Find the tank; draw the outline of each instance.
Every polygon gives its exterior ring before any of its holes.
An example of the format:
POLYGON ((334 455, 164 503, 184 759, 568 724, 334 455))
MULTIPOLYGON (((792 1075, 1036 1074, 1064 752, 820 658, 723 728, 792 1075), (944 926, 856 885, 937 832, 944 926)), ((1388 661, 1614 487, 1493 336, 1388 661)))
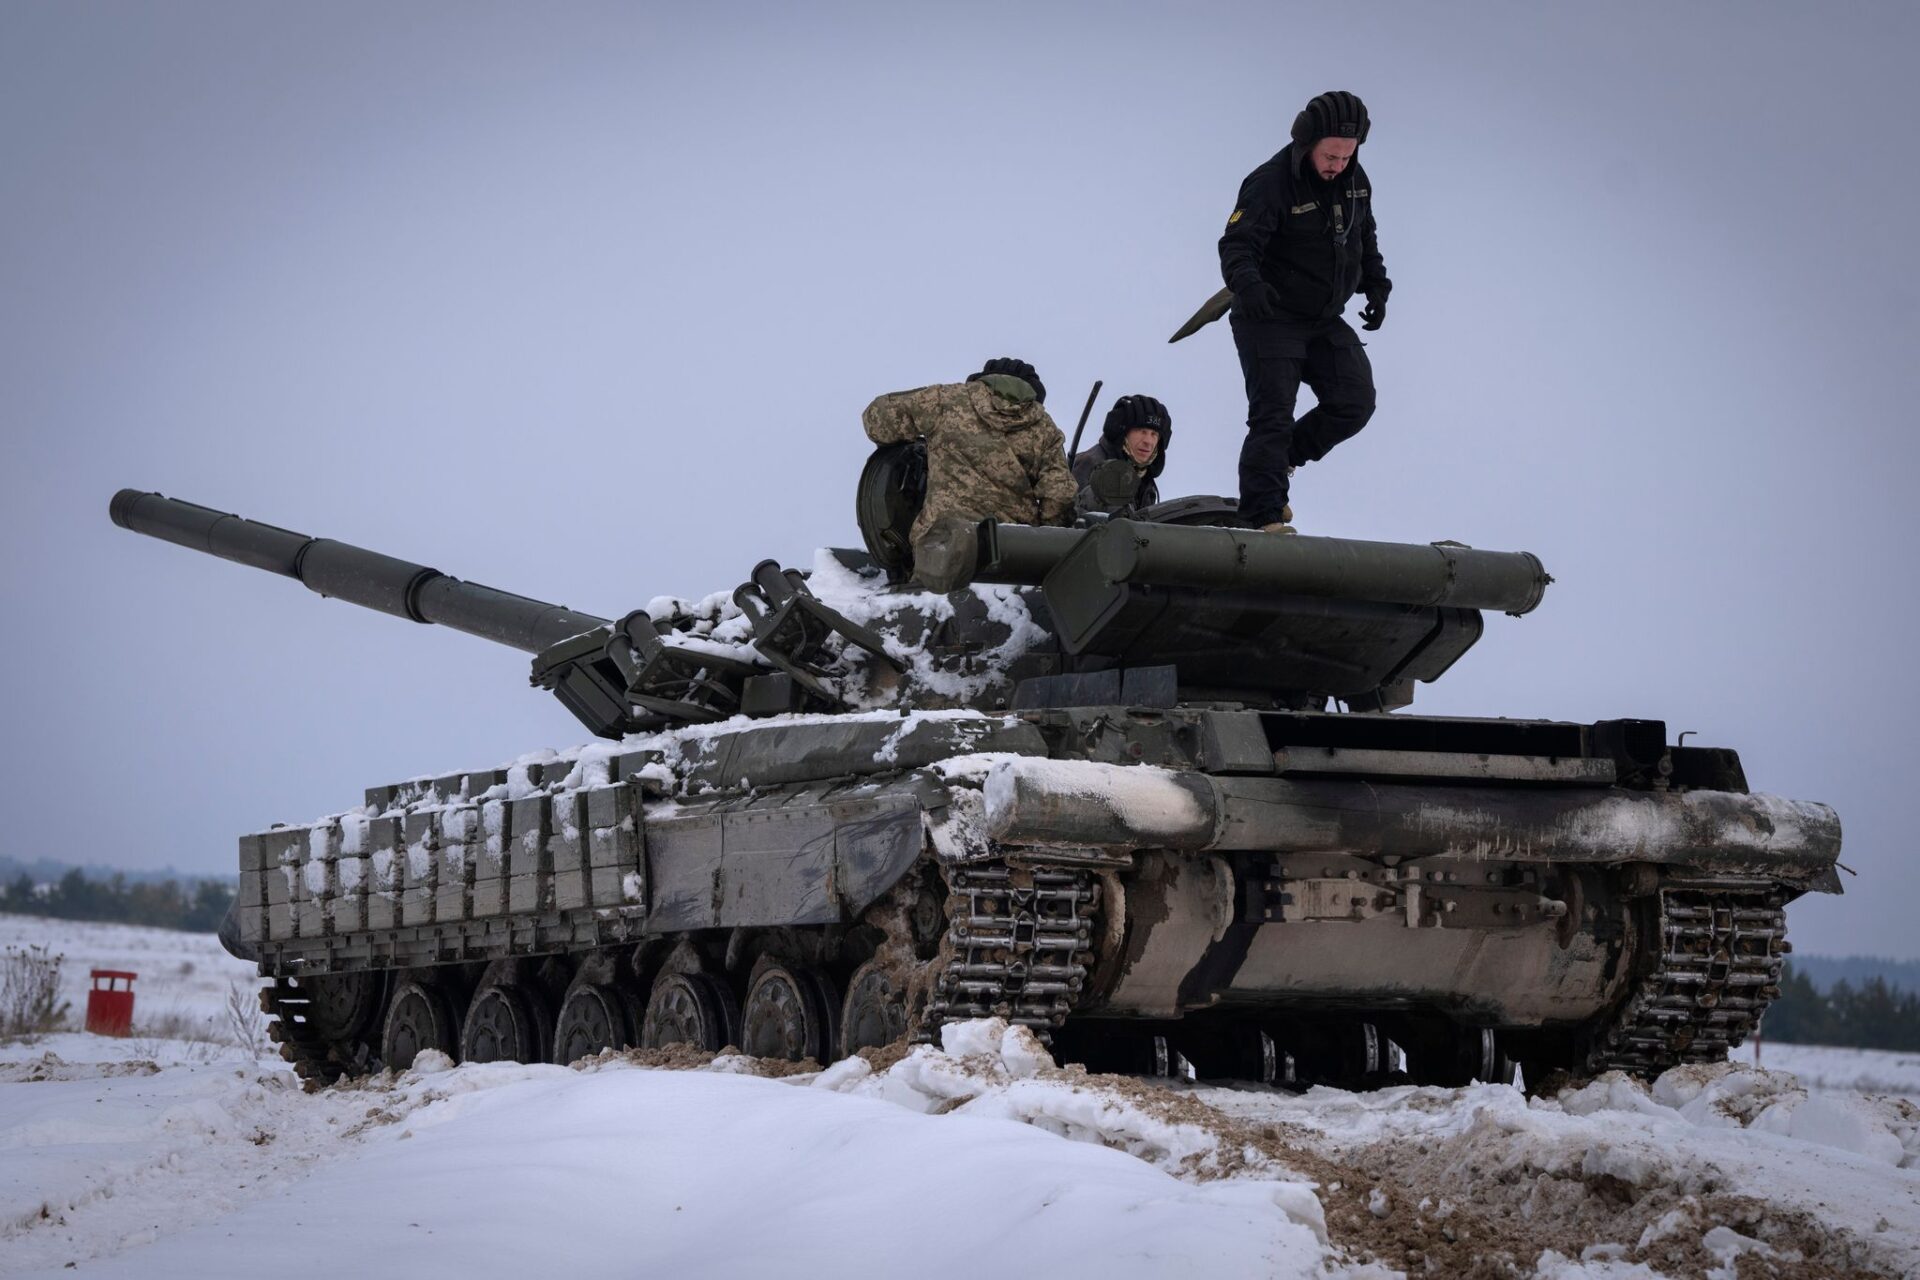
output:
POLYGON ((603 618, 456 579, 421 565, 149 493, 122 490, 110 511, 122 527, 300 581, 314 591, 414 622, 448 626, 531 655, 530 684, 549 691, 599 739, 571 752, 374 786, 320 820, 239 837, 239 897, 222 938, 259 966, 274 1036, 309 1082, 409 1064, 426 1049, 460 1060, 570 1061, 611 1048, 687 1046, 822 1063, 988 1015, 1025 1025, 1089 1067, 1293 1084, 1495 1080, 1619 1069, 1641 1075, 1722 1056, 1756 1029, 1782 974, 1786 903, 1808 891, 1838 892, 1839 819, 1827 806, 1750 792, 1734 750, 1673 742, 1662 721, 1426 717, 1408 711, 1416 683, 1436 680, 1475 644, 1487 610, 1528 614, 1552 581, 1532 554, 1262 533, 1233 526, 1232 503, 1203 496, 1064 529, 950 521, 910 549, 918 460, 899 446, 870 462, 856 504, 866 548, 820 552, 804 571, 763 560, 734 592, 603 618))

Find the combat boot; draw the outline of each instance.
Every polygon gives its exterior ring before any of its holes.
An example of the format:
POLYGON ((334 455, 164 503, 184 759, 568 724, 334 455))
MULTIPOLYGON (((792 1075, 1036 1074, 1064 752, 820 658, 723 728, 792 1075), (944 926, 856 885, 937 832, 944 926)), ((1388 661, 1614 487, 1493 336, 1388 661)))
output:
POLYGON ((1294 505, 1287 503, 1281 509, 1281 518, 1268 524, 1261 524, 1260 533, 1294 533, 1298 532, 1294 526, 1294 505))
POLYGON ((1263 525, 1260 530, 1264 532, 1292 535, 1298 532, 1292 525, 1293 513, 1290 503, 1283 506, 1280 520, 1263 525))

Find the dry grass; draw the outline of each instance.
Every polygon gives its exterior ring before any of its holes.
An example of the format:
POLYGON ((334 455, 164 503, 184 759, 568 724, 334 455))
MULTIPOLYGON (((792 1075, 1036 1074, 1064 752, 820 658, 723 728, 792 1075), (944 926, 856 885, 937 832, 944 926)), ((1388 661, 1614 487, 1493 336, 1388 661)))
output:
POLYGON ((230 981, 228 999, 225 1007, 226 1029, 230 1040, 257 1061, 265 1055, 268 1046, 267 1019, 261 1008, 256 989, 252 984, 244 986, 236 981, 230 981))
POLYGON ((0 957, 0 1037, 35 1036, 58 1030, 65 1022, 70 1006, 58 999, 60 966, 65 956, 37 943, 26 947, 8 946, 0 957))

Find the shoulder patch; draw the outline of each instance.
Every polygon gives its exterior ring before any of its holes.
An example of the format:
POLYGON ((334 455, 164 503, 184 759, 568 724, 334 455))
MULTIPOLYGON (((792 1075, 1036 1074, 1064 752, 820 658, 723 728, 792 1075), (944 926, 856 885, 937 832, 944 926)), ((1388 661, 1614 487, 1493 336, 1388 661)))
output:
POLYGON ((1243 215, 1244 210, 1240 209, 1236 209, 1230 216, 1228 220, 1228 225, 1230 226, 1238 222, 1243 215))

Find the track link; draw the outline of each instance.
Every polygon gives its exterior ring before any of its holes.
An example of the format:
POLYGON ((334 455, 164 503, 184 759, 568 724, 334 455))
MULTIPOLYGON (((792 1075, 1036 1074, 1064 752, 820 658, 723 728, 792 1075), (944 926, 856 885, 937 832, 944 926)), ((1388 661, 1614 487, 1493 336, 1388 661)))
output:
POLYGON ((1597 1038, 1587 1057, 1586 1070, 1595 1073, 1612 1069, 1648 1076, 1685 1063, 1720 1061, 1757 1028, 1766 1007, 1777 996, 1786 952, 1784 903, 1779 893, 1678 886, 1660 890, 1657 934, 1660 951, 1657 966, 1639 982, 1614 1021, 1597 1038))
POLYGON ((362 1043, 337 1041, 321 1034, 310 1014, 313 998, 309 989, 299 988, 286 976, 271 977, 259 993, 261 1009, 273 1019, 268 1025, 268 1036, 278 1044, 281 1058, 292 1065, 306 1092, 314 1092, 343 1075, 365 1074, 370 1047, 362 1043))
POLYGON ((1098 905, 1099 885, 1087 869, 993 862, 948 870, 949 960, 937 980, 919 1039, 930 1042, 940 1024, 964 1019, 997 1016, 1034 1029, 1046 1040, 1050 1029, 1061 1025, 1083 988, 1092 958, 1093 914, 1098 905))

